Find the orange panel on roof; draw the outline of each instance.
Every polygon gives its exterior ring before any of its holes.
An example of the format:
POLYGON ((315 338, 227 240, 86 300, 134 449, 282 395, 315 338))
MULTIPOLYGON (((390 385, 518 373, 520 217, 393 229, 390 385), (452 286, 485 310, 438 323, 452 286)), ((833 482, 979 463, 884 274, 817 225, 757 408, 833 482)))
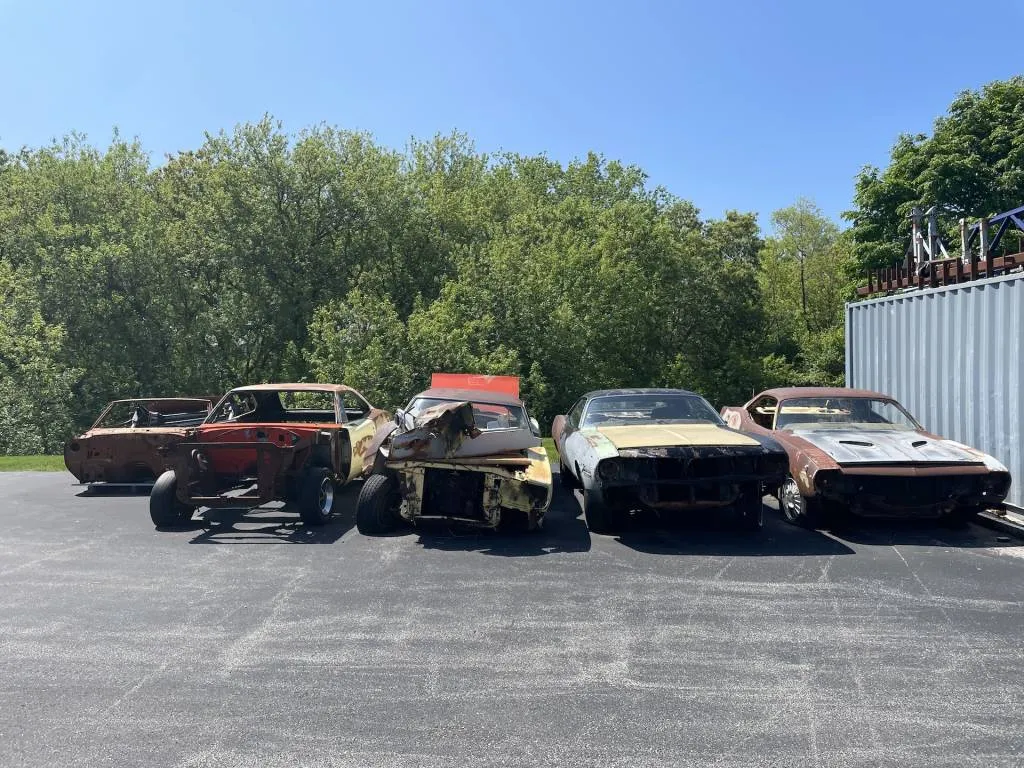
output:
POLYGON ((431 388, 449 388, 470 389, 493 392, 500 392, 519 399, 519 376, 504 376, 469 374, 441 373, 432 373, 431 388))

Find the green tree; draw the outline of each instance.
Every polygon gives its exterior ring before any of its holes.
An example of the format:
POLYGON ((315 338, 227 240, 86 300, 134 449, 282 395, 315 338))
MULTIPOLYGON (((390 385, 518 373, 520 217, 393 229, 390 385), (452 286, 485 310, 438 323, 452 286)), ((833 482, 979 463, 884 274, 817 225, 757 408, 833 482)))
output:
POLYGON ((81 373, 78 369, 65 367, 60 361, 65 340, 64 327, 48 324, 43 318, 39 295, 33 280, 25 273, 0 259, 0 454, 33 454, 58 452, 71 431, 73 416, 72 389, 81 373))
POLYGON ((767 238, 760 254, 758 277, 765 318, 764 378, 772 384, 809 384, 830 385, 841 384, 844 376, 843 303, 853 295, 854 260, 849 238, 809 200, 799 200, 795 205, 776 211, 772 217, 774 235, 767 238))
MULTIPOLYGON (((901 134, 892 150, 889 165, 883 170, 868 165, 857 178, 853 210, 845 215, 852 220, 857 259, 862 268, 889 266, 902 259, 910 241, 909 211, 916 206, 926 209, 934 204, 940 208, 947 238, 954 243, 959 241, 957 220, 961 217, 974 218, 992 215, 1024 205, 1024 75, 993 83, 977 91, 964 91, 952 102, 946 115, 936 119, 932 134, 901 134)), ((1019 244, 1006 242, 1006 249, 1017 250, 1019 244)))

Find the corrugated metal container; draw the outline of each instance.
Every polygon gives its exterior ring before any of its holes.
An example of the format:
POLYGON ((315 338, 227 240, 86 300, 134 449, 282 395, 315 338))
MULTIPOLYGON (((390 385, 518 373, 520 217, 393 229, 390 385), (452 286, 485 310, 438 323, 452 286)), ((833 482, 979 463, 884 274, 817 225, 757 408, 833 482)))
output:
POLYGON ((1022 325, 1024 318, 1024 274, 1014 274, 966 283, 846 304, 846 385, 889 393, 909 409, 927 430, 961 442, 995 456, 1010 469, 1014 481, 1007 501, 1024 507, 1024 457, 1021 440, 1024 412, 1024 376, 1021 353, 1022 325))

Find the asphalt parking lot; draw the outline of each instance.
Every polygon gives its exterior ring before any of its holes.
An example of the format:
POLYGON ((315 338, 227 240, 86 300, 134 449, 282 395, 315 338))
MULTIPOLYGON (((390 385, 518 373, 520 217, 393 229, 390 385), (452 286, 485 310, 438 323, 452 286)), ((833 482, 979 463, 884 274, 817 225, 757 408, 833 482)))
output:
POLYGON ((978 525, 957 532, 926 525, 855 525, 830 534, 787 527, 771 511, 759 536, 708 526, 638 529, 617 538, 589 535, 572 497, 558 495, 544 532, 515 538, 438 528, 376 540, 359 536, 348 513, 320 531, 301 528, 296 516, 272 510, 244 516, 222 511, 184 531, 156 532, 149 521, 146 497, 81 496, 65 473, 0 473, 0 764, 7 766, 643 766, 1024 765, 1024 546, 978 525))

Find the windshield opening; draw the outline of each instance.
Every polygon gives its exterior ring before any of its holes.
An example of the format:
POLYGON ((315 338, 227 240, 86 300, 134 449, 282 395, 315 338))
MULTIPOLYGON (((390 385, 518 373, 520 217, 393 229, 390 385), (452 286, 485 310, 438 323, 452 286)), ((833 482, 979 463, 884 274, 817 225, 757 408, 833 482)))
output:
POLYGON ((893 400, 864 397, 807 397, 784 400, 780 403, 776 412, 775 429, 787 430, 802 429, 846 429, 851 428, 875 430, 918 430, 919 426, 906 410, 893 400))
POLYGON ((592 400, 583 419, 582 426, 643 424, 648 423, 709 423, 719 425, 724 423, 708 402, 699 396, 679 394, 639 394, 631 395, 598 397, 592 400))
MULTIPOLYGON (((475 426, 482 431, 490 431, 502 429, 528 429, 529 426, 524 410, 521 406, 480 402, 472 402, 475 426)), ((433 398, 417 398, 408 405, 407 413, 415 417, 427 410, 436 406, 459 401, 448 400, 433 398)))
POLYGON ((211 413, 207 423, 337 423, 333 391, 260 390, 228 393, 211 413))
POLYGON ((177 400, 148 400, 116 401, 110 404, 98 420, 94 423, 93 428, 138 428, 192 426, 200 423, 207 417, 209 406, 208 401, 179 399, 177 400))

